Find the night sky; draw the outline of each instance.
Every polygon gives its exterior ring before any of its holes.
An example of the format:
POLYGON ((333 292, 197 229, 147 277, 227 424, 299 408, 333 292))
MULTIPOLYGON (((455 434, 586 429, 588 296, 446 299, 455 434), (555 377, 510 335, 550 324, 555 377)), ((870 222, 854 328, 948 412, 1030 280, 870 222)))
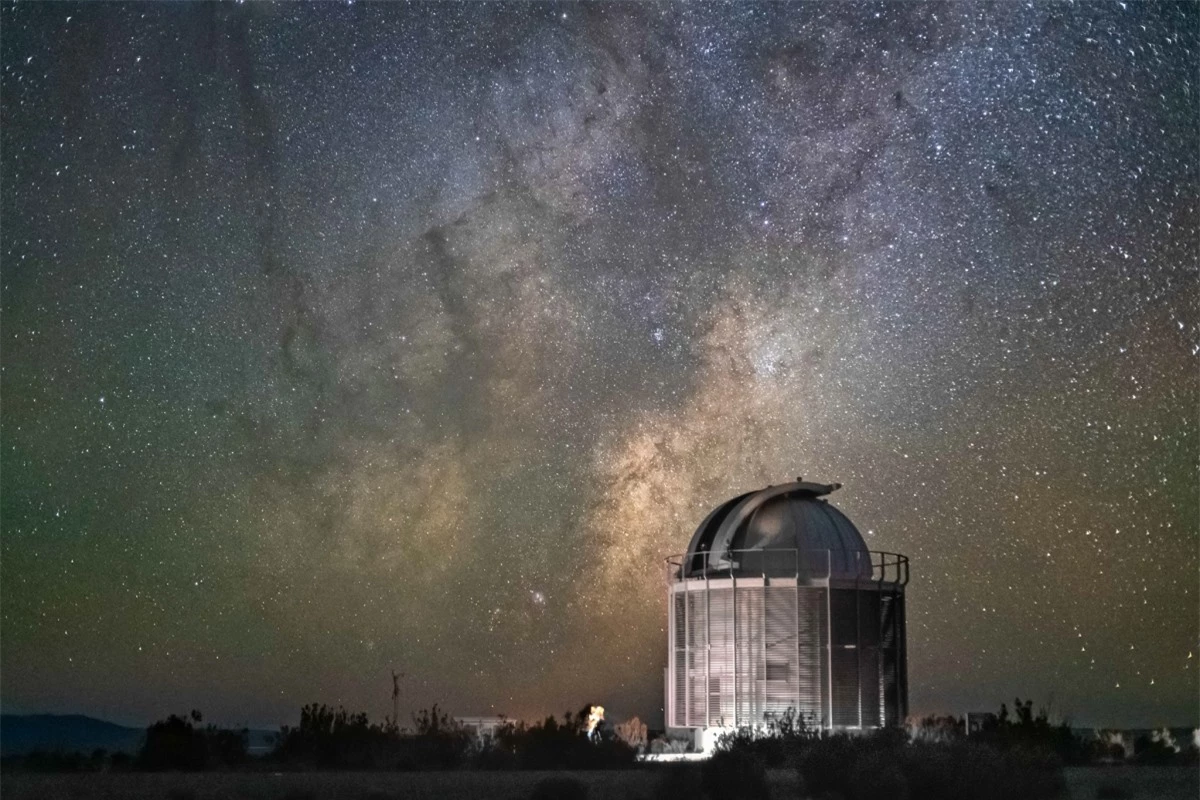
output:
POLYGON ((216 723, 293 724, 304 702, 342 703, 380 719, 390 711, 391 668, 400 669, 404 710, 440 703, 456 714, 545 715, 601 701, 614 717, 661 722, 666 556, 681 551, 705 513, 733 494, 796 478, 846 485, 831 498, 862 530, 870 548, 908 554, 912 711, 993 710, 1019 693, 1083 725, 1196 724, 1200 671, 1198 599, 1200 336, 1197 94, 1200 9, 1195 3, 670 5, 3 4, 2 53, 1 702, 5 712, 79 712, 140 724, 197 706, 216 723))

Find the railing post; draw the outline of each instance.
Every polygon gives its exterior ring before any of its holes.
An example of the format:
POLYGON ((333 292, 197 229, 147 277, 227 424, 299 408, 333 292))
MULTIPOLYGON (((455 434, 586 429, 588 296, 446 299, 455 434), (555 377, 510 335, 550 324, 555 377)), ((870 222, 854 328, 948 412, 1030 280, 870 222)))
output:
POLYGON ((738 637, 737 614, 737 591, 736 578, 731 564, 730 568, 731 588, 731 609, 732 627, 730 641, 731 641, 732 657, 731 663, 732 667, 733 727, 737 729, 738 703, 738 650, 737 645, 738 637))
POLYGON ((686 581, 684 592, 684 624, 685 628, 684 635, 685 644, 684 655, 684 670, 686 683, 684 691, 685 699, 685 727, 691 727, 691 700, 693 676, 692 662, 690 658, 691 648, 690 603, 690 581, 686 581))
MULTIPOLYGON (((854 590, 856 603, 855 607, 856 651, 856 674, 858 725, 859 730, 863 728, 862 705, 862 658, 860 578, 861 570, 855 569, 855 586, 854 590)), ((861 557, 861 553, 856 553, 856 563, 861 557)))
POLYGON ((706 624, 705 637, 705 727, 711 726, 711 710, 710 706, 711 700, 711 595, 707 570, 704 575, 705 585, 706 612, 705 617, 706 624))

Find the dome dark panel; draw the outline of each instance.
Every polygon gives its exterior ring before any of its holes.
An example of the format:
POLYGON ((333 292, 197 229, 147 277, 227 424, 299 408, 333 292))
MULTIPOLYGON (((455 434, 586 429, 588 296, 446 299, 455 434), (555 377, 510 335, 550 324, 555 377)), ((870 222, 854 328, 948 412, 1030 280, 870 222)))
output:
POLYGON ((703 520, 691 539, 688 549, 688 572, 702 572, 704 568, 704 552, 710 549, 713 538, 717 531, 728 515, 739 503, 754 493, 747 493, 730 499, 716 508, 703 520))

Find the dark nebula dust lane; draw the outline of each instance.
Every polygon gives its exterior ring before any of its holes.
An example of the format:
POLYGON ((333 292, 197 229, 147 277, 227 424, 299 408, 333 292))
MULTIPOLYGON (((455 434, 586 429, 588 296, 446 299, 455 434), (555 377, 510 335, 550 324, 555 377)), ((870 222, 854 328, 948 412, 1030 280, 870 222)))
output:
POLYGON ((992 709, 1019 693, 1085 725, 1193 724, 1200 679, 1197 613, 1200 301, 1198 289, 1198 16, 1195 3, 971 4, 55 4, 5 2, 0 9, 0 268, 1 703, 6 711, 80 712, 138 723, 197 706, 219 723, 279 724, 313 700, 390 714, 391 668, 406 672, 404 705, 528 717, 603 702, 613 719, 659 720, 666 649, 664 566, 711 508, 741 492, 796 478, 845 484, 835 499, 875 548, 909 554, 910 699, 915 713, 992 709))

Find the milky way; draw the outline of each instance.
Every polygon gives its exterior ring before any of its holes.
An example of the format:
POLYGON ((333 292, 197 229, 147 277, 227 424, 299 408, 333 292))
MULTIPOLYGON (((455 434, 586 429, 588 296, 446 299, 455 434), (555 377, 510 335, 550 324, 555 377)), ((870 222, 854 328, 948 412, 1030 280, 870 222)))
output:
POLYGON ((315 700, 386 714, 393 667, 405 672, 403 705, 528 717, 603 702, 613 718, 661 719, 666 555, 680 552, 707 511, 734 494, 800 477, 846 485, 831 499, 861 527, 870 547, 911 557, 909 650, 913 711, 992 710, 1019 693, 1083 724, 1194 724, 1198 686, 1198 218, 1197 7, 1194 3, 1104 4, 501 5, 5 4, 2 13, 2 700, 5 711, 78 711, 138 723, 197 706, 218 722, 293 723, 300 705, 315 700))

